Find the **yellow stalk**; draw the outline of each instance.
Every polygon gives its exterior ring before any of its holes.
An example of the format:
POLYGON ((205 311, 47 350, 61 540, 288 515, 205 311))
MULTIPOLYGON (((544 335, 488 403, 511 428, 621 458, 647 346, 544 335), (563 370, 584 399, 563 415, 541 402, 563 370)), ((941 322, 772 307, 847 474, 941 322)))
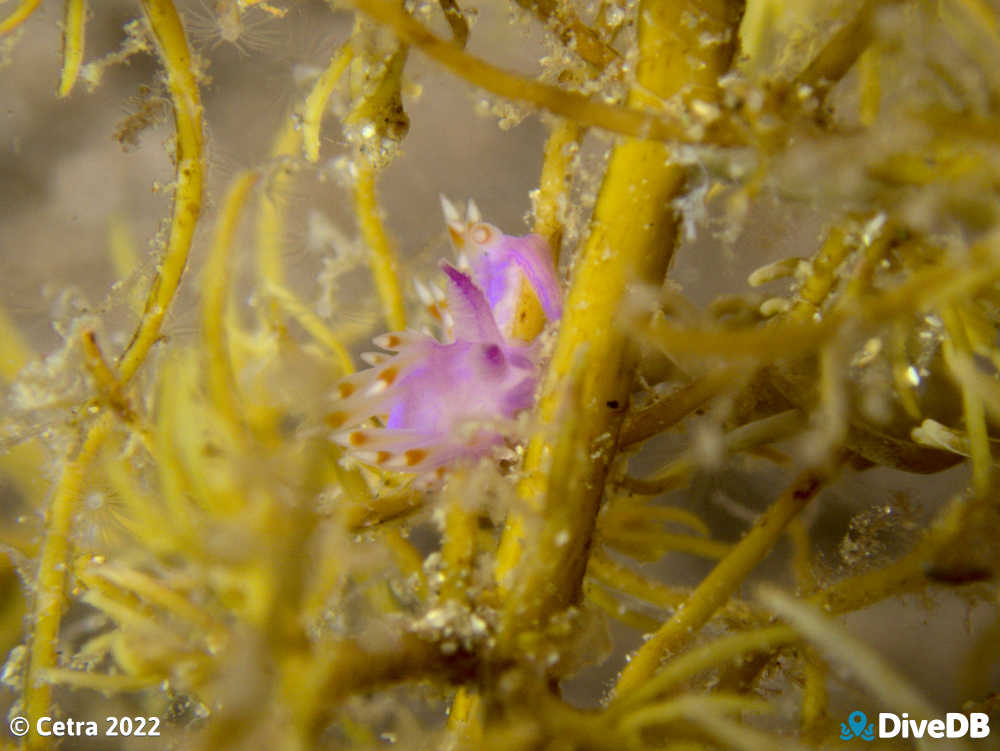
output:
MULTIPOLYGON (((195 225, 200 211, 202 188, 202 135, 200 98, 182 25, 171 0, 143 0, 150 26, 158 42, 175 108, 177 167, 177 184, 169 244, 159 274, 148 297, 141 322, 120 360, 119 377, 123 386, 135 374, 159 335, 160 328, 185 266, 195 225)), ((66 460, 48 509, 40 564, 36 580, 36 595, 24 700, 27 715, 34 720, 49 712, 51 689, 42 676, 55 665, 60 620, 64 604, 65 570, 70 545, 69 536, 86 470, 114 423, 109 413, 104 413, 92 427, 76 455, 66 460)), ((43 738, 31 734, 28 740, 29 748, 42 748, 47 744, 43 738)))
MULTIPOLYGON (((803 418, 797 410, 789 410, 737 427, 725 434, 724 443, 727 452, 736 453, 761 446, 787 437, 795 433, 803 425, 803 418)), ((626 476, 621 481, 622 488, 639 495, 658 495, 681 486, 686 480, 688 475, 695 471, 698 466, 694 451, 688 450, 668 463, 664 468, 645 478, 639 479, 626 476)))
POLYGON ((18 7, 0 23, 0 37, 4 36, 17 28, 31 16, 40 4, 41 0, 22 0, 18 7))
POLYGON ((880 68, 879 50, 874 45, 868 47, 861 55, 858 62, 860 74, 860 89, 861 93, 860 110, 860 119, 862 124, 867 127, 872 126, 878 117, 881 97, 880 68))
POLYGON ((465 508, 464 500, 458 492, 453 492, 447 499, 445 509, 445 533, 441 551, 444 564, 444 574, 440 594, 442 600, 453 599, 463 603, 469 600, 468 593, 477 547, 477 536, 478 522, 476 514, 465 508))
MULTIPOLYGON (((935 707, 892 668, 890 664, 872 648, 856 639, 841 625, 813 606, 799 601, 770 585, 761 585, 758 598, 770 609, 774 611, 829 658, 850 669, 854 676, 863 683, 891 710, 910 713, 918 719, 926 719, 936 715, 935 707)), ((966 748, 960 742, 954 748, 966 748)))
POLYGON ((988 432, 984 402, 980 392, 961 378, 963 361, 971 361, 972 353, 970 342, 958 311, 955 306, 949 305, 941 309, 941 316, 948 334, 943 343, 943 352, 945 361, 958 381, 961 393, 966 432, 968 436, 972 465, 972 484, 979 497, 985 497, 990 490, 993 463, 988 432))
MULTIPOLYGON (((70 546, 69 534, 82 490, 86 470, 114 423, 111 413, 107 411, 97 419, 76 455, 66 459, 49 503, 38 571, 35 581, 36 593, 32 617, 33 627, 30 632, 28 667, 24 693, 25 713, 32 723, 50 711, 51 687, 43 679, 44 672, 55 666, 59 635, 59 626, 65 602, 66 565, 70 546)), ((30 734, 27 741, 29 749, 44 748, 47 743, 41 736, 30 734)))
POLYGON ((186 597, 172 590, 162 582, 137 570, 118 565, 92 565, 87 567, 90 574, 103 579, 125 591, 133 593, 146 602, 167 612, 171 617, 182 619, 196 628, 198 637, 209 643, 218 638, 224 633, 222 624, 189 601, 186 597))
POLYGON ((746 535, 697 587, 687 601, 663 627, 636 652, 622 673, 615 688, 615 697, 625 697, 648 681, 658 668, 664 657, 676 652, 691 641, 702 627, 738 588, 745 578, 772 549, 789 523, 815 496, 824 485, 824 475, 811 469, 802 473, 778 499, 758 520, 746 535))
POLYGON ((21 581, 9 559, 5 557, 0 563, 0 649, 8 652, 22 641, 24 629, 24 618, 27 607, 27 599, 21 591, 21 581))
POLYGON ((545 146, 543 163, 537 195, 534 202, 535 219, 533 232, 545 238, 554 255, 554 259, 558 262, 563 232, 562 215, 565 210, 562 206, 568 199, 573 158, 578 148, 579 142, 584 132, 584 127, 571 120, 561 120, 551 130, 545 146))
POLYGON ((786 317, 798 321, 809 320, 820 308, 832 291, 838 280, 837 270, 854 248, 848 241, 844 230, 835 226, 828 233, 826 239, 810 265, 810 272, 798 291, 798 301, 786 317))
POLYGON ((812 648, 803 649, 803 662, 804 684, 801 711, 801 720, 803 731, 807 733, 818 732, 823 723, 828 717, 829 696, 826 683, 829 670, 825 660, 812 648))
MULTIPOLYGON (((292 169, 288 162, 296 157, 300 151, 302 136, 292 117, 287 116, 271 148, 271 158, 278 164, 267 177, 265 189, 261 193, 257 215, 257 268, 263 287, 286 287, 282 253, 284 240, 286 199, 292 176, 292 169)), ((280 327, 274 304, 266 310, 273 325, 280 327)))
POLYGON ((693 721, 703 723, 711 732, 709 723, 702 719, 701 713, 738 714, 750 712, 761 713, 769 711, 772 707, 763 700, 736 694, 725 694, 718 693, 705 696, 689 695, 641 708, 628 716, 621 724, 622 730, 637 734, 647 726, 667 724, 682 721, 693 721))
POLYGON ((911 551, 887 566, 842 579, 814 594, 809 599, 825 612, 833 615, 861 609, 888 597, 897 596, 920 589, 927 584, 926 571, 936 554, 958 535, 970 506, 965 498, 957 497, 940 511, 920 540, 911 551))
POLYGON ((572 45, 575 52, 596 70, 600 71, 619 56, 616 50, 604 42, 596 29, 592 29, 581 20, 571 6, 561 4, 553 0, 516 0, 521 7, 536 14, 538 18, 563 44, 572 45))
POLYGON ((408 578, 415 578, 417 585, 417 595, 423 597, 426 592, 426 581, 423 569, 423 557, 410 540, 403 536, 399 529, 390 527, 383 530, 382 538, 388 550, 392 552, 394 558, 401 572, 408 578))
POLYGON ((63 64, 58 92, 59 97, 67 97, 71 92, 80 72, 84 48, 84 38, 87 9, 85 0, 65 0, 64 7, 63 36, 63 64))
POLYGON ((480 88, 502 97, 525 102, 547 110, 584 126, 598 127, 621 135, 660 140, 686 139, 687 125, 682 117, 644 111, 634 102, 628 107, 615 106, 505 71, 463 51, 452 43, 436 36, 407 14, 401 4, 387 0, 352 0, 358 9, 393 30, 401 40, 413 45, 457 76, 480 88))
POLYGON ((159 494, 162 498, 166 512, 162 524, 175 529, 181 539, 189 540, 193 538, 195 526, 191 516, 192 507, 187 493, 189 484, 184 468, 182 455, 176 436, 180 429, 185 391, 189 393, 193 388, 190 378, 192 373, 191 363, 183 362, 181 357, 176 355, 163 363, 156 400, 154 454, 157 458, 159 485, 159 494))
POLYGON ((370 251, 370 265, 386 319, 391 330, 401 331, 406 328, 405 308, 399 278, 399 264, 393 244, 384 228, 377 200, 375 182, 376 170, 364 157, 357 162, 357 175, 354 188, 355 207, 363 238, 370 251))
POLYGON ((116 415, 133 429, 146 448, 150 448, 152 439, 148 425, 133 410, 125 394, 120 380, 110 364, 106 360, 97 342, 96 335, 93 331, 87 330, 82 334, 81 341, 85 364, 95 382, 101 400, 114 411, 116 415))
POLYGON ((974 266, 956 268, 934 266, 912 275, 907 281, 892 289, 853 303, 849 312, 841 306, 825 315, 817 323, 809 313, 809 322, 800 319, 806 317, 797 305, 784 320, 767 327, 730 330, 702 329, 676 326, 662 319, 654 319, 646 329, 650 341, 667 353, 736 358, 751 358, 767 361, 784 357, 799 358, 818 349, 847 321, 873 323, 890 321, 900 314, 910 315, 913 310, 932 307, 975 294, 1000 278, 1000 263, 990 259, 982 245, 973 248, 975 257, 984 259, 974 266))
POLYGON ((648 602, 662 608, 675 608, 685 601, 689 595, 687 591, 666 585, 647 578, 635 571, 613 561, 603 551, 597 550, 590 556, 587 574, 600 582, 640 600, 648 602))
POLYGON ((162 676, 137 676, 104 674, 87 671, 55 668, 49 668, 43 675, 44 679, 50 683, 91 690, 107 694, 118 694, 139 691, 153 687, 162 682, 162 676))
POLYGON ((740 370, 733 368, 718 368, 710 371, 691 383, 681 387, 641 410, 630 413, 626 418, 622 428, 620 442, 623 447, 631 446, 663 432, 675 425, 724 390, 731 387, 740 375, 740 370))
POLYGON ((202 277, 202 338, 207 365, 209 393, 215 407, 231 427, 237 427, 241 422, 235 376, 226 336, 226 314, 231 284, 231 251, 234 238, 246 199, 260 176, 255 170, 241 174, 233 181, 226 195, 217 222, 215 236, 202 277))
POLYGON ((481 747, 483 731, 479 716, 482 702, 478 694, 472 688, 463 686, 458 689, 452 702, 449 713, 447 726, 450 732, 458 736, 464 746, 470 748, 481 747))
POLYGON ((304 153, 308 161, 314 163, 318 162, 320 147, 320 132, 323 115, 330 97, 344 71, 353 58, 353 50, 348 42, 335 53, 327 67, 317 80, 304 103, 302 119, 302 136, 304 153))
MULTIPOLYGON (((568 194, 572 156, 584 131, 583 127, 569 120, 563 120, 552 129, 546 144, 540 182, 534 206, 535 218, 534 233, 541 235, 546 241, 553 254, 553 261, 558 266, 563 229, 561 217, 561 202, 565 201, 568 194)), ((530 341, 540 334, 544 327, 546 319, 541 305, 530 284, 525 281, 520 291, 518 308, 514 321, 512 336, 523 341, 530 341)))
POLYGON ((703 539, 689 535, 666 533, 653 530, 647 531, 615 530, 609 533, 601 535, 601 540, 609 546, 620 550, 640 559, 646 558, 657 559, 667 552, 678 552, 709 559, 722 559, 731 551, 732 545, 720 541, 703 539))
POLYGON ((264 289, 265 293, 276 302, 280 309, 295 320, 321 345, 334 357, 343 375, 347 375, 354 372, 354 365, 350 355, 335 333, 325 324, 321 318, 304 304, 289 290, 274 284, 267 284, 264 289))
POLYGON ((632 694, 611 705, 612 711, 641 706, 656 696, 669 692, 684 682, 709 669, 751 652, 766 652, 799 640, 797 634, 787 626, 767 626, 759 629, 732 634, 708 643, 677 658, 632 694))
MULTIPOLYGON (((588 237, 577 260, 562 323, 537 410, 540 427, 527 449, 519 492, 526 512, 511 514, 498 551, 496 581, 506 596, 501 635, 511 637, 570 604, 578 595, 586 564, 586 555, 607 468, 614 454, 622 411, 608 405, 627 405, 634 363, 629 340, 617 319, 630 285, 640 281, 659 283, 674 249, 675 219, 668 207, 682 188, 685 170, 669 163, 670 151, 659 143, 627 139, 615 147, 602 185, 588 237)), ((716 78, 728 66, 728 51, 724 46, 707 48, 696 43, 696 34, 681 22, 684 13, 697 10, 682 0, 647 0, 640 9, 638 85, 628 97, 631 107, 653 106, 683 91, 691 96, 714 98, 716 78)), ((728 29, 730 7, 722 1, 696 7, 704 28, 728 29)))
POLYGON ((171 524, 164 520, 159 499, 141 488, 134 475, 134 469, 128 459, 116 458, 106 458, 101 465, 102 472, 112 490, 123 507, 122 512, 115 515, 117 521, 136 538, 139 543, 157 555, 168 555, 175 549, 178 542, 171 524))
POLYGON ((182 23, 171 0, 141 0, 152 31, 156 38, 174 108, 176 137, 175 144, 177 171, 172 220, 167 250, 159 266, 159 272, 148 297, 140 324, 119 362, 119 371, 122 382, 126 383, 133 377, 156 340, 186 264, 195 227, 200 213, 204 179, 202 109, 198 84, 182 23))
POLYGON ((587 578, 583 584, 585 600, 589 604, 595 606, 606 613, 610 617, 641 633, 650 633, 654 631, 661 625, 661 621, 637 610, 628 607, 617 599, 600 584, 593 579, 587 578))
MULTIPOLYGON (((803 664, 804 682, 801 711, 802 730, 807 733, 817 731, 821 724, 827 718, 828 694, 826 684, 828 670, 825 662, 813 648, 807 648, 800 651, 803 664)), ((793 554, 792 565, 799 596, 809 595, 816 590, 817 584, 814 572, 810 537, 806 523, 799 516, 791 521, 788 527, 788 533, 793 545, 793 554)))

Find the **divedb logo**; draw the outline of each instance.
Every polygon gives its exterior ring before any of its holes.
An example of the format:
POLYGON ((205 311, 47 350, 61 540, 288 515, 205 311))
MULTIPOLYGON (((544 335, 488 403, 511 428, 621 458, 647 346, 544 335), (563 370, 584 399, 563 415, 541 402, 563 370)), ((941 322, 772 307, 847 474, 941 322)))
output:
POLYGON ((857 710, 850 713, 846 723, 841 723, 841 731, 840 738, 845 741, 855 739, 871 741, 876 737, 883 738, 908 738, 919 739, 928 738, 935 739, 968 737, 974 739, 989 737, 989 716, 985 713, 947 713, 943 719, 910 719, 908 714, 879 713, 876 733, 876 724, 869 722, 865 713, 857 710))

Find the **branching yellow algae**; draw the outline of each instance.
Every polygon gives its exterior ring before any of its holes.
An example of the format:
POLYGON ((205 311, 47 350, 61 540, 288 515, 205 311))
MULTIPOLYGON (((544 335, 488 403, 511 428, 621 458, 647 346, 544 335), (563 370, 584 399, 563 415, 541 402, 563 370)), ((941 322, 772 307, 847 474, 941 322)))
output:
POLYGON ((686 645, 697 631, 733 593, 748 573, 772 548, 789 523, 819 492, 825 481, 823 472, 810 470, 803 473, 776 501, 747 534, 698 586, 681 609, 634 654, 615 687, 615 696, 626 697, 649 679, 664 657, 686 645))
POLYGON ((119 367, 122 380, 127 382, 133 377, 159 335, 162 324, 185 267, 195 227, 200 213, 204 177, 202 108, 199 89, 183 26, 171 0, 145 0, 143 6, 157 43, 167 76, 167 82, 174 108, 175 130, 175 155, 177 174, 171 228, 168 243, 137 331, 120 359, 119 367))
POLYGON ((470 83, 500 96, 529 103, 585 125, 599 127, 612 132, 635 137, 665 140, 684 139, 686 129, 682 118, 647 112, 631 107, 618 107, 512 74, 468 54, 451 44, 436 37, 392 3, 381 0, 359 0, 358 7, 377 20, 390 26, 401 37, 470 83))
POLYGON ((202 327, 204 346, 208 361, 207 367, 210 393, 215 407, 235 429, 239 427, 239 410, 237 402, 237 384, 224 333, 225 319, 231 282, 231 255, 233 242, 244 205, 252 188, 258 182, 259 174, 255 172, 248 172, 235 179, 223 203, 212 248, 203 273, 202 286, 202 327))
MULTIPOLYGON (((146 305, 141 323, 119 362, 119 377, 124 384, 132 378, 158 336, 162 322, 184 269, 200 207, 202 184, 202 134, 200 98, 182 25, 170 0, 148 0, 144 6, 161 51, 175 107, 178 180, 174 202, 174 218, 168 247, 146 305)), ((87 467, 94 457, 112 424, 112 417, 105 413, 89 430, 79 449, 68 459, 49 502, 46 531, 37 579, 29 664, 25 690, 25 709, 30 718, 42 717, 49 708, 50 689, 40 675, 55 664, 60 619, 64 608, 65 567, 70 545, 69 534, 87 467)), ((33 734, 29 739, 32 744, 40 743, 41 737, 33 734)))
MULTIPOLYGON (((684 169, 670 164, 670 152, 659 144, 630 140, 617 145, 611 157, 591 223, 590 233, 577 260, 553 358, 543 385, 538 413, 543 426, 527 447, 521 491, 528 514, 539 514, 544 521, 533 535, 522 517, 509 518, 498 555, 497 581, 507 595, 504 630, 539 623, 572 602, 585 568, 585 556, 607 468, 617 441, 622 415, 608 404, 627 403, 633 361, 625 333, 618 328, 617 315, 630 283, 658 280, 668 264, 674 241, 675 219, 666 207, 682 186, 684 169), (567 429, 553 436, 546 430, 561 420, 567 429)), ((667 50, 679 43, 687 55, 694 55, 698 44, 677 39, 684 3, 651 2, 641 8, 639 86, 630 95, 631 106, 651 106, 694 85, 698 95, 711 97, 716 77, 728 64, 726 49, 712 50, 695 64, 682 54, 668 55, 667 50)), ((708 16, 707 26, 721 31, 729 27, 731 8, 722 3, 700 10, 708 16)))
MULTIPOLYGON (((117 213, 107 242, 115 277, 130 284, 148 268, 153 286, 144 302, 113 293, 83 316, 56 315, 63 348, 46 354, 0 310, 0 370, 6 401, 0 445, 7 515, 0 523, 0 638, 12 648, 2 674, 26 715, 107 716, 108 701, 125 701, 161 718, 165 742, 203 748, 357 749, 386 744, 503 750, 832 748, 848 711, 882 706, 929 718, 941 709, 838 620, 878 603, 895 614, 906 594, 922 594, 928 621, 996 597, 1000 369, 1000 206, 995 193, 999 37, 996 10, 980 0, 916 3, 875 0, 642 0, 638 3, 514 0, 479 9, 449 0, 421 4, 360 0, 353 7, 244 0, 208 5, 211 21, 243 36, 255 21, 333 29, 332 52, 301 52, 297 81, 314 74, 247 171, 221 181, 204 159, 203 127, 226 149, 230 135, 201 105, 199 85, 225 95, 234 80, 258 82, 257 60, 220 65, 213 49, 187 46, 185 23, 168 0, 144 0, 147 21, 129 22, 122 51, 81 67, 86 13, 105 23, 104 5, 64 0, 60 96, 155 42, 175 116, 173 206, 145 260, 122 229, 155 223, 117 213), (376 470, 364 453, 332 442, 342 390, 332 388, 374 332, 421 324, 407 280, 432 272, 427 239, 398 231, 411 217, 383 214, 376 186, 389 197, 421 145, 421 129, 438 86, 456 85, 539 109, 550 133, 543 147, 531 129, 517 130, 524 158, 540 161, 532 230, 545 238, 569 280, 563 318, 548 322, 529 283, 519 292, 513 336, 538 351, 545 371, 535 407, 517 415, 496 455, 422 476, 376 470), (545 46, 538 77, 489 65, 496 12, 539 27, 545 46), (622 672, 610 697, 581 710, 569 675, 598 661, 622 672), (744 600, 781 565, 797 591, 744 600), (210 231, 194 233, 209 177, 221 192, 210 231), (647 636, 629 660, 606 621, 647 636), (182 297, 175 331, 165 328, 188 260, 191 298, 182 297), (904 478, 965 462, 971 469, 926 484, 904 478), (120 356, 122 308, 140 321, 120 356), (426 78, 413 63, 423 53, 442 67, 441 78, 426 78), (255 227, 256 249, 242 244, 241 218, 255 227), (763 720, 762 690, 780 697, 763 720), (299 251, 308 248, 335 246, 335 259, 299 251), (316 194, 295 189, 300 176, 315 180, 316 194), (860 515, 846 520, 845 488, 860 515), (851 707, 833 681, 851 683, 851 707), (25 607, 23 644, 13 646, 25 607), (892 469, 868 481, 867 468, 892 469)), ((958 695, 967 711, 990 711, 989 672, 999 660, 995 624, 975 637, 969 657, 941 641, 963 670, 958 695)), ((506 167, 488 172, 454 159, 479 206, 505 195, 506 167)), ((39 15, 3 48, 17 60, 43 25, 39 15)), ((18 30, 39 4, 23 0, 0 23, 2 33, 18 30)), ((421 175, 414 206, 446 189, 433 170, 421 175)), ((462 126, 478 133, 470 101, 462 126)), ((20 61, 3 75, 28 75, 20 61)))

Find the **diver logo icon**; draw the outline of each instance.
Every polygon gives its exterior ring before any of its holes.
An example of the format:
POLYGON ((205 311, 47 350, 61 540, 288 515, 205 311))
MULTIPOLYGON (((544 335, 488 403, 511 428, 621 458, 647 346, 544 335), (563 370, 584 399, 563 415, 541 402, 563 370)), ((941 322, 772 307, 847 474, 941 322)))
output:
POLYGON ((866 714, 857 710, 850 713, 848 717, 847 723, 841 723, 841 731, 840 736, 841 740, 850 740, 853 738, 860 738, 866 741, 872 741, 875 737, 875 728, 874 723, 869 723, 866 714))

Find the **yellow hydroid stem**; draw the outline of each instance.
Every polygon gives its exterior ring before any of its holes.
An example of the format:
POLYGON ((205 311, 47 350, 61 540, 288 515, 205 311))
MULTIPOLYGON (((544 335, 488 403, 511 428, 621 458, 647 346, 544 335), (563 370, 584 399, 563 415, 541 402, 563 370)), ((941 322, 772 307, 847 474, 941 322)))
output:
MULTIPOLYGON (((400 40, 413 45, 457 76, 476 86, 499 96, 528 103, 587 126, 598 127, 612 132, 635 137, 668 140, 683 138, 685 127, 683 121, 675 115, 644 111, 635 106, 624 107, 616 106, 503 70, 465 52, 451 42, 437 37, 406 13, 402 4, 388 0, 350 0, 358 9, 394 31, 400 40)), ((692 42, 693 56, 702 55, 692 42)))
POLYGON ((972 361, 972 348, 956 305, 945 305, 939 310, 948 335, 943 344, 943 351, 945 362, 955 375, 961 391, 965 428, 969 442, 972 465, 972 485, 976 493, 981 497, 986 497, 990 488, 993 461, 991 453, 984 402, 981 395, 960 377, 962 361, 972 361))
POLYGON ((94 381, 99 398, 103 406, 109 406, 115 414, 132 429, 147 449, 151 444, 151 435, 148 427, 131 406, 120 381, 111 364, 108 363, 101 350, 94 330, 85 330, 81 338, 81 346, 84 356, 84 364, 94 381))
MULTIPOLYGON (((282 253, 285 225, 284 220, 288 188, 291 182, 291 165, 287 161, 295 158, 300 151, 302 140, 301 131, 296 128, 294 118, 287 116, 272 146, 271 156, 278 164, 272 173, 268 175, 266 187, 262 192, 257 213, 257 264, 263 287, 272 286, 282 288, 286 287, 282 253)), ((279 326, 277 310, 273 304, 266 308, 274 326, 279 326)))
MULTIPOLYGON (((24 693, 25 713, 32 723, 50 711, 51 688, 43 676, 50 668, 55 667, 59 628, 65 597, 64 587, 70 543, 69 534, 87 469, 114 422, 112 414, 106 411, 91 428, 82 446, 74 457, 67 459, 53 493, 47 514, 45 531, 36 583, 36 593, 30 635, 28 665, 24 693)), ((45 738, 32 733, 28 737, 28 748, 45 748, 45 738)))
POLYGON ((400 332, 406 328, 406 317, 399 277, 399 265, 393 245, 383 225, 377 200, 375 183, 376 169, 362 156, 357 163, 357 175, 354 188, 355 206, 362 236, 370 251, 370 265, 386 319, 391 330, 400 332))
POLYGON ((758 520, 748 533, 696 588, 681 609, 636 652, 622 673, 615 688, 615 698, 626 697, 645 683, 656 671, 664 657, 686 645, 737 589, 749 573, 772 549, 789 523, 816 495, 824 485, 824 474, 818 471, 809 470, 800 475, 769 509, 758 520))
MULTIPOLYGON (((757 596, 760 601, 784 620, 828 658, 847 668, 859 682, 865 685, 874 696, 896 712, 908 711, 921 720, 937 715, 935 707, 875 650, 859 641, 842 625, 814 606, 800 601, 770 585, 761 585, 757 596)), ((961 743, 951 746, 959 749, 968 747, 961 743)))
POLYGON ((8 16, 2 21, 0 21, 0 37, 4 36, 17 28, 32 15, 40 4, 41 0, 22 0, 19 6, 8 16))
MULTIPOLYGON (((554 264, 558 266, 563 230, 560 207, 561 202, 566 201, 569 193, 570 169, 573 155, 585 130, 582 126, 570 120, 563 120, 554 126, 547 141, 539 186, 535 200, 535 221, 533 233, 543 236, 552 252, 554 264)), ((541 333, 546 321, 543 309, 530 284, 524 282, 520 291, 519 303, 512 332, 513 338, 529 342, 541 333)))
POLYGON ((734 633, 712 641, 679 657, 625 700, 611 706, 612 713, 629 712, 654 700, 657 696, 669 693, 682 683, 705 671, 739 657, 754 652, 767 652, 800 640, 793 628, 783 625, 773 625, 752 630, 734 633))
MULTIPOLYGON (((176 290, 186 262, 196 222, 200 211, 203 179, 202 150, 203 141, 200 97, 181 21, 171 0, 143 0, 150 27, 157 40, 175 109, 177 182, 170 238, 160 270, 147 300, 142 319, 119 363, 119 379, 122 387, 133 377, 158 337, 164 316, 176 290)), ((64 603, 65 571, 70 545, 70 531, 86 470, 113 424, 112 414, 106 411, 90 429, 78 452, 66 461, 54 490, 47 513, 41 557, 36 582, 36 592, 24 702, 27 714, 32 721, 49 712, 50 687, 41 680, 47 670, 54 667, 60 621, 64 603)), ((28 739, 29 748, 43 747, 45 739, 33 734, 28 739)))
POLYGON ((158 338, 164 317, 176 290, 187 261, 193 235, 200 212, 204 179, 202 109, 198 84, 182 23, 171 0, 141 0, 165 68, 175 116, 177 178, 170 235, 166 252, 160 264, 159 273, 148 296, 141 322, 120 361, 119 370, 123 383, 130 380, 143 362, 151 346, 158 338))
MULTIPOLYGON (((801 651, 801 657, 804 682, 800 714, 803 733, 819 732, 822 722, 827 718, 828 694, 826 685, 828 670, 826 663, 814 649, 808 648, 801 651)), ((811 542, 807 526, 800 516, 789 522, 788 533, 793 545, 793 554, 792 567, 798 592, 804 595, 812 594, 817 588, 817 582, 815 577, 811 542)))
POLYGON ((533 232, 540 235, 546 240, 554 255, 554 260, 558 263, 563 232, 561 205, 568 200, 572 161, 584 132, 584 128, 572 120, 562 120, 552 128, 545 147, 544 158, 534 210, 535 218, 533 232))
POLYGON ((265 293, 276 302, 278 306, 286 314, 293 318, 319 343, 334 357, 343 375, 348 375, 354 372, 354 366, 350 354, 341 342, 337 334, 328 327, 321 318, 289 290, 269 283, 264 289, 265 293))
POLYGON ((82 61, 84 46, 84 33, 87 10, 85 0, 65 0, 63 28, 63 65, 58 93, 59 97, 68 97, 78 77, 82 61))
POLYGON ((461 747, 476 747, 481 745, 483 740, 483 728, 479 716, 481 711, 482 701, 479 694, 471 687, 463 686, 458 688, 452 702, 448 716, 447 728, 455 737, 461 741, 461 747))
POLYGON ((224 200, 217 224, 213 244, 207 260, 202 280, 202 337, 207 364, 209 391, 213 404, 231 426, 238 427, 240 420, 235 377, 225 334, 225 322, 231 275, 231 252, 233 241, 247 197, 259 178, 257 171, 247 171, 238 176, 233 182, 224 200))
MULTIPOLYGON (((587 239, 578 258, 553 357, 544 382, 537 413, 540 427, 527 449, 520 491, 525 512, 510 515, 498 553, 496 580, 506 599, 501 635, 513 648, 517 632, 537 625, 578 598, 594 521, 608 465, 614 455, 621 418, 631 387, 634 360, 628 336, 617 320, 631 283, 660 283, 675 246, 675 218, 669 206, 681 189, 685 170, 669 163, 670 151, 662 144, 632 139, 618 143, 609 161, 587 239)), ((731 7, 726 0, 695 4, 684 0, 646 0, 640 7, 638 84, 629 96, 630 107, 654 107, 677 95, 715 99, 715 83, 730 61, 728 47, 700 45, 697 35, 707 29, 724 34, 731 24, 731 7), (682 21, 688 12, 701 18, 697 33, 682 21)))
POLYGON ((320 131, 323 113, 335 87, 344 71, 353 58, 353 49, 349 43, 341 47, 332 58, 328 66, 317 80, 305 101, 303 109, 302 130, 303 148, 306 159, 314 164, 318 161, 320 146, 320 131))

